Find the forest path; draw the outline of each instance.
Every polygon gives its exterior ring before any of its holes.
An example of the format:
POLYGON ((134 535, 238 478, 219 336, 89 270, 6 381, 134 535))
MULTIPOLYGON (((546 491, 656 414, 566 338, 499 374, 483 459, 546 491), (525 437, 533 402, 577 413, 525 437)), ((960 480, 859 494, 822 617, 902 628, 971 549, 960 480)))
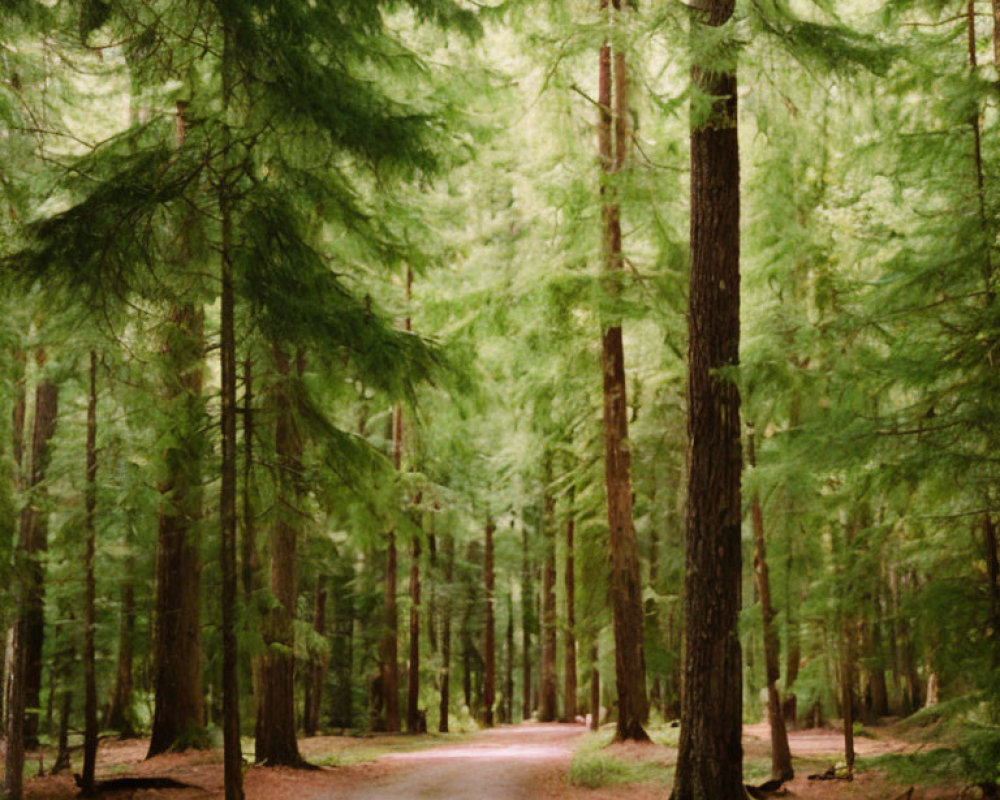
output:
POLYGON ((540 785, 565 772, 569 768, 577 738, 587 731, 584 725, 530 723, 478 732, 462 742, 414 752, 387 754, 373 764, 365 766, 366 778, 323 795, 330 800, 399 800, 403 798, 443 800, 511 800, 536 796, 540 785))

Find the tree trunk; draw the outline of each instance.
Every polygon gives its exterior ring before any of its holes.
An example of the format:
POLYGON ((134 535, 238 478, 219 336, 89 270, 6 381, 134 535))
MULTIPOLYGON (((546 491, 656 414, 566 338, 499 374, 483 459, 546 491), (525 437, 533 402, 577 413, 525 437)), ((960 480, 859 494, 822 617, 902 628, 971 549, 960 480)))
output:
POLYGON ((124 564, 124 574, 120 588, 121 612, 119 623, 119 642, 117 658, 116 675, 112 698, 105 722, 105 727, 118 731, 120 739, 129 739, 137 736, 133 706, 133 671, 135 616, 135 562, 132 520, 127 522, 126 539, 127 552, 124 564))
MULTIPOLYGON (((739 357, 740 255, 739 222, 740 215, 736 72, 734 66, 714 73, 695 63, 691 74, 696 96, 713 98, 707 117, 692 119, 691 150, 691 267, 689 295, 688 479, 686 536, 685 609, 686 642, 682 684, 681 733, 672 800, 734 800, 744 797, 742 774, 742 704, 741 653, 738 630, 741 590, 741 469, 740 400, 737 386, 729 376, 720 376, 716 371, 737 366, 739 357)), ((719 27, 731 19, 733 0, 696 0, 692 5, 692 37, 705 36, 705 26, 719 27)), ((692 115, 699 114, 700 99, 693 102, 692 115)))
POLYGON ((421 551, 419 540, 415 535, 411 541, 410 560, 409 591, 410 596, 408 685, 407 704, 407 730, 411 733, 426 732, 426 719, 421 725, 421 717, 419 709, 420 667, 420 622, 421 600, 420 566, 419 562, 421 551))
MULTIPOLYGON (((782 782, 790 781, 794 776, 787 734, 785 727, 781 699, 777 686, 780 675, 780 649, 778 635, 774 620, 776 615, 771 598, 771 590, 766 552, 766 545, 760 497, 755 493, 752 502, 752 518, 754 538, 754 558, 755 576, 762 612, 766 678, 768 698, 768 715, 771 731, 771 777, 782 782)), ((748 452, 750 467, 756 467, 756 457, 754 436, 751 430, 748 440, 748 452)))
MULTIPOLYGON (((220 314, 220 342, 221 406, 220 421, 221 443, 221 475, 219 510, 220 524, 221 606, 223 718, 224 768, 224 800, 244 800, 239 712, 238 645, 236 634, 237 602, 237 523, 236 502, 237 480, 236 430, 237 426, 235 312, 235 293, 232 258, 234 248, 231 197, 232 187, 223 181, 218 187, 219 211, 221 223, 220 274, 221 281, 220 314)), ((230 103, 234 82, 234 33, 231 20, 227 17, 223 24, 222 81, 223 120, 230 103)), ((227 144, 229 139, 228 127, 222 131, 227 144)))
POLYGON ((506 664, 504 688, 503 722, 507 724, 513 724, 514 664, 515 652, 514 625, 514 610, 513 591, 508 593, 508 613, 506 635, 506 664))
MULTIPOLYGON (((58 389, 51 380, 42 376, 36 388, 33 432, 27 484, 30 499, 20 515, 19 549, 25 556, 25 572, 22 646, 25 652, 26 672, 24 686, 27 715, 24 720, 26 748, 31 749, 38 745, 39 714, 42 674, 42 654, 44 639, 44 569, 41 556, 48 548, 48 512, 45 508, 47 493, 43 486, 50 458, 50 441, 55 432, 58 413, 58 389)), ((35 357, 39 367, 43 370, 46 360, 45 349, 39 349, 35 357)))
POLYGON ((447 533, 443 541, 444 575, 444 598, 441 611, 441 636, 440 640, 441 656, 439 719, 439 732, 447 733, 449 729, 450 686, 451 640, 452 628, 453 590, 452 583, 454 572, 455 550, 454 537, 447 533))
POLYGON ((541 644, 540 692, 539 722, 554 722, 557 717, 557 686, 556 663, 557 631, 555 585, 556 581, 554 499, 547 494, 545 500, 545 511, 543 525, 545 550, 542 577, 541 644))
MULTIPOLYGON (((161 349, 163 367, 164 405, 168 416, 169 440, 172 444, 163 453, 163 476, 158 487, 161 495, 156 560, 156 606, 154 656, 155 711, 147 759, 173 748, 206 746, 202 686, 200 594, 201 571, 197 525, 202 513, 202 489, 201 456, 205 425, 202 392, 204 336, 204 314, 200 307, 187 303, 172 310, 167 321, 161 349)), ((176 114, 177 144, 182 147, 186 136, 185 104, 179 101, 176 114)))
POLYGON ((24 730, 25 726, 25 682, 27 670, 27 662, 26 653, 22 643, 25 630, 24 613, 26 585, 29 577, 25 575, 14 583, 14 594, 18 615, 14 630, 11 664, 11 681, 8 699, 8 723, 6 735, 5 775, 4 786, 7 800, 23 800, 23 779, 25 748, 24 730))
POLYGON ((331 701, 331 726, 339 728, 351 728, 354 722, 352 681, 353 663, 354 593, 355 566, 347 559, 341 559, 340 566, 335 573, 333 584, 333 597, 334 615, 333 638, 331 642, 330 664, 333 674, 334 684, 331 701))
POLYGON ((597 640, 596 635, 591 647, 591 659, 592 665, 590 681, 590 730, 595 731, 599 731, 601 714, 600 703, 601 698, 600 687, 600 677, 597 640))
MULTIPOLYGON (((386 571, 384 601, 385 627, 380 645, 381 690, 384 707, 384 717, 381 727, 385 732, 398 732, 400 728, 399 707, 398 640, 397 582, 398 574, 396 540, 394 531, 389 531, 386 553, 386 571)), ((397 473, 402 467, 403 422, 402 407, 398 404, 393 407, 392 420, 393 462, 397 473)))
POLYGON ((269 766, 299 767, 304 763, 297 747, 294 698, 295 688, 294 627, 297 597, 296 557, 297 553, 297 522, 301 480, 303 443, 295 418, 294 381, 302 376, 304 364, 300 353, 294 377, 289 356, 280 345, 275 344, 273 350, 278 379, 273 398, 275 410, 275 450, 278 460, 278 508, 275 522, 270 530, 271 590, 276 601, 264 620, 265 651, 261 659, 261 695, 255 734, 255 762, 269 766))
POLYGON ((797 723, 797 699, 794 688, 799 671, 801 658, 801 640, 799 628, 799 621, 792 595, 792 574, 793 558, 790 550, 786 562, 786 646, 785 697, 783 703, 783 716, 787 726, 795 727, 797 723))
MULTIPOLYGON (((329 660, 328 654, 324 652, 313 656, 310 666, 310 672, 307 687, 309 689, 310 701, 307 705, 304 723, 305 735, 314 736, 321 725, 321 714, 324 684, 329 660)), ((325 640, 327 631, 327 598, 326 577, 321 575, 318 579, 314 603, 313 624, 313 629, 318 638, 325 640)))
MULTIPOLYGON (((615 659, 618 696, 618 723, 614 740, 648 741, 643 725, 648 713, 645 683, 642 606, 638 556, 633 519, 631 480, 631 458, 628 442, 628 411, 621 321, 604 321, 601 362, 603 375, 605 475, 609 532, 611 604, 616 653, 615 659)), ((607 41, 601 46, 599 62, 599 153, 604 179, 601 184, 604 270, 608 295, 613 299, 619 292, 624 265, 619 205, 613 181, 623 168, 629 148, 627 67, 624 53, 615 51, 607 41)), ((608 13, 608 0, 599 0, 602 13, 608 13)), ((620 0, 614 0, 615 13, 620 12, 620 0)))
POLYGON ((571 515, 566 524, 566 557, 564 573, 566 613, 564 643, 564 667, 565 671, 564 690, 564 719, 568 722, 574 722, 577 715, 577 673, 575 619, 575 594, 574 519, 571 515))
POLYGON ((522 566, 521 589, 522 623, 522 720, 529 720, 532 715, 532 681, 531 658, 531 631, 533 626, 532 611, 534 592, 532 577, 532 567, 529 550, 529 539, 526 525, 522 529, 522 566))
POLYGON ((850 621, 845 619, 843 629, 842 673, 841 698, 845 752, 845 761, 849 780, 853 777, 855 757, 853 729, 854 719, 854 693, 853 689, 854 675, 854 657, 853 636, 850 621))
MULTIPOLYGON (((985 557, 986 561, 989 597, 989 623, 994 641, 1000 644, 1000 560, 998 556, 996 527, 989 513, 984 516, 983 525, 983 534, 985 557)), ((997 653, 994 658, 1000 657, 1000 653, 997 653)))
POLYGON ((495 598, 494 543, 495 525, 491 519, 487 519, 485 534, 484 569, 485 599, 485 616, 483 637, 484 679, 484 718, 486 727, 494 727, 494 709, 496 690, 495 618, 494 609, 495 598))
POLYGON ((95 519, 97 490, 96 479, 98 464, 96 442, 97 425, 96 416, 97 394, 96 384, 97 366, 97 355, 95 350, 90 350, 89 392, 87 416, 85 514, 86 547, 84 563, 86 588, 85 593, 85 648, 84 657, 85 679, 85 725, 83 770, 80 786, 82 794, 87 796, 95 794, 94 784, 98 743, 97 695, 95 669, 96 586, 94 565, 96 546, 96 534, 95 519))

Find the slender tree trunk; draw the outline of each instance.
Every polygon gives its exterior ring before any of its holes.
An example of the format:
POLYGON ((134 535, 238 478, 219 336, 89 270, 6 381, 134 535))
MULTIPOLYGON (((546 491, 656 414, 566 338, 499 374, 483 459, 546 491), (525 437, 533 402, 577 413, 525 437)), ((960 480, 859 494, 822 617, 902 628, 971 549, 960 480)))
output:
MULTIPOLYGON (((744 797, 742 774, 742 702, 741 653, 738 630, 741 589, 741 467, 740 399, 736 383, 716 371, 738 365, 740 304, 739 171, 736 74, 734 66, 714 72, 695 63, 691 78, 697 97, 691 114, 699 114, 700 97, 713 97, 707 116, 692 119, 691 148, 691 270, 689 296, 688 479, 685 592, 685 647, 682 687, 681 734, 672 800, 736 800, 744 797)), ((705 36, 705 26, 720 27, 732 17, 733 0, 695 0, 691 17, 692 37, 705 36)))
MULTIPOLYGON (((22 641, 26 656, 25 699, 27 709, 39 709, 42 678, 42 654, 44 639, 44 569, 41 556, 48 549, 48 512, 45 508, 47 493, 43 486, 50 458, 50 442, 55 431, 58 413, 58 388, 49 378, 43 376, 36 387, 34 420, 30 464, 28 470, 28 488, 32 496, 20 515, 19 548, 25 555, 26 568, 24 622, 22 641)), ((39 711, 29 710, 25 719, 25 746, 30 750, 38 745, 39 711)), ((45 349, 38 349, 36 360, 40 369, 44 368, 46 357, 45 349)))
MULTIPOLYGON (((321 725, 321 714, 324 684, 329 660, 328 654, 324 652, 313 656, 307 686, 309 690, 309 702, 307 703, 304 723, 305 735, 314 736, 321 725)), ((321 575, 318 579, 314 601, 313 628, 318 638, 325 640, 327 632, 327 596, 326 577, 321 575)))
MULTIPOLYGON (((224 800, 244 800, 240 737, 238 661, 238 645, 236 633, 237 604, 237 513, 236 509, 237 471, 236 432, 237 424, 235 312, 235 293, 232 257, 234 250, 231 188, 225 181, 218 186, 219 212, 221 223, 220 275, 221 281, 220 324, 221 430, 220 537, 221 590, 223 662, 222 669, 224 764, 224 800)), ((234 33, 232 19, 224 16, 223 29, 222 77, 223 120, 229 107, 234 87, 234 33)), ((224 127, 223 133, 228 145, 229 129, 224 127)))
POLYGON ((97 490, 96 479, 98 464, 96 442, 97 425, 96 416, 97 394, 96 384, 97 366, 97 354, 95 350, 90 350, 89 394, 87 416, 85 514, 86 546, 84 565, 86 586, 85 609, 85 648, 84 657, 85 679, 85 720, 84 759, 80 793, 90 796, 96 792, 94 784, 98 743, 97 695, 95 669, 96 586, 94 565, 96 546, 96 532, 95 519, 97 490))
MULTIPOLYGON (((794 776, 787 734, 785 727, 781 699, 777 686, 780 675, 780 651, 778 635, 774 620, 776 615, 771 598, 771 589, 766 552, 766 545, 762 511, 759 495, 754 494, 752 502, 752 518, 754 537, 754 558, 755 576, 762 612, 766 678, 768 698, 768 714, 771 731, 771 777, 782 782, 791 780, 794 776)), ((756 467, 756 457, 754 436, 752 431, 748 438, 748 452, 750 467, 756 467)))
POLYGON ((25 649, 22 644, 24 633, 24 611, 27 577, 23 577, 14 584, 14 593, 18 615, 14 630, 11 664, 11 682, 8 700, 8 722, 6 740, 5 773, 4 786, 7 800, 23 800, 23 778, 25 751, 24 722, 26 704, 25 699, 25 681, 27 670, 27 661, 25 649))
POLYGON ((842 635, 843 635, 841 701, 842 707, 846 768, 850 780, 853 776, 855 757, 853 729, 854 719, 854 662, 855 658, 852 627, 849 619, 845 618, 842 635))
POLYGON ((574 536, 575 520, 571 515, 566 524, 566 557, 564 573, 566 613, 564 643, 564 667, 565 671, 564 692, 564 719, 568 722, 574 722, 577 715, 577 668, 575 622, 575 577, 574 536))
POLYGON ((296 564, 297 548, 297 522, 302 466, 303 443, 295 418, 293 382, 302 376, 304 365, 300 354, 294 377, 289 356, 279 344, 273 348, 278 380, 273 399, 276 413, 275 430, 275 450, 279 464, 278 491, 278 512, 270 533, 271 569, 271 591, 277 601, 267 614, 264 627, 265 652, 261 659, 261 694, 255 740, 255 762, 269 766, 301 767, 303 760, 297 748, 294 699, 295 695, 294 625, 296 614, 297 588, 296 564))
MULTIPOLYGON (((72 709, 72 689, 66 687, 62 691, 57 742, 57 751, 55 760, 50 770, 50 774, 55 775, 71 769, 71 752, 69 746, 69 736, 70 720, 72 709)), ((80 796, 92 796, 93 792, 87 792, 81 788, 80 796)))
POLYGON ((800 667, 801 655, 801 639, 799 629, 799 621, 792 595, 792 576, 793 558, 790 550, 786 562, 786 654, 785 687, 786 692, 783 704, 783 716, 787 726, 795 727, 797 723, 797 698, 794 692, 794 688, 800 667))
POLYGON ((601 713, 601 699, 600 684, 599 657, 596 635, 591 647, 591 660, 592 664, 590 680, 590 730, 595 731, 599 730, 601 713))
MULTIPOLYGON (((988 512, 983 518, 983 537, 986 562, 989 596, 989 619, 993 637, 996 642, 1000 644, 1000 559, 998 555, 996 525, 988 512)), ((997 652, 996 657, 1000 656, 997 652)))
POLYGON ((449 728, 451 641, 452 628, 453 592, 452 582, 454 573, 455 548, 453 536, 449 533, 444 536, 443 547, 444 569, 445 570, 443 591, 445 595, 441 611, 441 668, 440 677, 439 732, 448 732, 449 728))
POLYGON ((494 708, 496 696, 495 607, 494 535, 495 527, 493 520, 488 518, 485 530, 484 564, 483 573, 485 588, 485 615, 483 637, 484 679, 484 718, 486 727, 494 727, 494 708))
POLYGON ((514 608, 513 593, 511 590, 508 594, 508 611, 506 635, 506 663, 504 689, 504 706, 503 722, 507 724, 513 724, 514 665, 515 653, 514 624, 514 608))
POLYGON ((556 581, 554 499, 547 494, 545 500, 545 512, 543 524, 545 552, 542 576, 542 595, 541 628, 542 648, 540 678, 541 688, 539 715, 539 722, 554 722, 557 717, 557 686, 556 663, 557 631, 555 585, 556 581))
POLYGON ((339 728, 348 728, 354 726, 352 681, 353 663, 354 594, 355 567, 348 559, 341 559, 341 565, 335 572, 333 582, 333 606, 334 614, 333 637, 331 642, 330 667, 333 673, 333 690, 331 700, 331 726, 339 728))
POLYGON ((419 705, 420 673, 420 622, 421 600, 420 561, 421 549, 419 540, 415 535, 411 541, 409 587, 410 598, 409 633, 409 654, 407 708, 407 730, 411 733, 425 732, 426 720, 421 724, 419 705))
MULTIPOLYGON (((205 746, 202 682, 200 595, 201 566, 196 528, 202 513, 201 452, 205 425, 202 392, 204 336, 204 314, 200 307, 187 303, 170 311, 162 344, 164 403, 167 410, 171 444, 163 454, 163 476, 158 487, 161 494, 156 561, 156 609, 154 655, 155 714, 147 759, 170 749, 205 746)), ((177 145, 183 146, 186 134, 185 103, 179 101, 175 118, 177 145)), ((182 250, 187 250, 186 231, 182 233, 182 250)))
POLYGON ((531 718, 532 712, 532 685, 531 652, 532 608, 534 593, 527 527, 525 525, 522 529, 522 565, 521 588, 522 624, 522 719, 527 720, 531 718))
MULTIPOLYGON (((616 653, 616 681, 618 693, 618 721, 615 740, 648 741, 643 725, 648 713, 645 681, 642 604, 637 547, 633 519, 631 480, 631 458, 628 442, 628 410, 621 321, 604 322, 601 363, 603 374, 605 469, 610 551, 610 589, 616 653)), ((613 181, 624 167, 629 148, 627 67, 624 52, 615 51, 607 41, 601 46, 599 62, 599 153, 604 179, 601 185, 604 270, 607 292, 613 299, 620 291, 624 264, 619 204, 613 181)), ((608 14, 608 0, 600 0, 601 13, 608 14)), ((620 0, 614 0, 614 14, 620 13, 620 0)))

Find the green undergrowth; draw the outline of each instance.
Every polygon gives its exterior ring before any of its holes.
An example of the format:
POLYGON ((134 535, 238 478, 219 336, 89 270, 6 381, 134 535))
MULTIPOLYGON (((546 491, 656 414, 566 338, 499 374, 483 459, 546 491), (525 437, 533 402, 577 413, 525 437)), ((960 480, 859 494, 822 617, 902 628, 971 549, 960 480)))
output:
POLYGON ((652 727, 649 732, 655 746, 648 748, 648 753, 633 750, 627 754, 615 751, 609 747, 613 738, 613 729, 584 735, 576 750, 568 777, 571 784, 588 788, 598 788, 603 786, 633 783, 648 783, 669 787, 673 777, 674 749, 677 745, 678 729, 665 727, 652 727))
POLYGON ((966 725, 957 743, 933 747, 908 754, 891 754, 865 759, 859 762, 859 769, 883 769, 895 782, 919 785, 934 785, 992 783, 1000 780, 1000 727, 981 725, 966 725))

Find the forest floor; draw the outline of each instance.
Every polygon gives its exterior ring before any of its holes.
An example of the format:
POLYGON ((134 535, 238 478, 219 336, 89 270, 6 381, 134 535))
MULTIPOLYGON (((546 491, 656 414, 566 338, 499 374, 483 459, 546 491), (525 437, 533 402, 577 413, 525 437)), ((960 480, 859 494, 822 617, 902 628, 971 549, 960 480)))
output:
MULTIPOLYGON (((662 800, 669 795, 675 761, 677 729, 663 728, 654 732, 655 745, 608 745, 611 729, 590 735, 582 725, 546 725, 531 723, 464 735, 386 736, 322 736, 300 741, 301 753, 320 769, 310 771, 256 767, 246 770, 245 785, 248 800, 484 800, 531 798, 542 800, 610 800, 628 795, 629 800, 662 800)), ((842 759, 843 735, 834 729, 791 731, 790 740, 797 775, 784 796, 813 800, 893 800, 909 787, 880 768, 881 759, 915 753, 932 745, 905 741, 882 727, 855 739, 860 766, 854 781, 809 781, 807 774, 818 773, 842 759)), ((98 779, 150 776, 167 777, 191 785, 191 789, 132 789, 110 795, 116 798, 194 800, 222 797, 221 752, 209 751, 168 754, 144 761, 146 740, 103 741, 98 764, 98 779)), ((745 769, 748 783, 759 783, 769 776, 769 727, 765 724, 746 726, 744 735, 745 769)), ((69 800, 76 792, 71 776, 63 775, 30 778, 25 787, 28 800, 69 800)), ((911 800, 946 800, 963 797, 961 785, 954 784, 917 787, 911 800)))

